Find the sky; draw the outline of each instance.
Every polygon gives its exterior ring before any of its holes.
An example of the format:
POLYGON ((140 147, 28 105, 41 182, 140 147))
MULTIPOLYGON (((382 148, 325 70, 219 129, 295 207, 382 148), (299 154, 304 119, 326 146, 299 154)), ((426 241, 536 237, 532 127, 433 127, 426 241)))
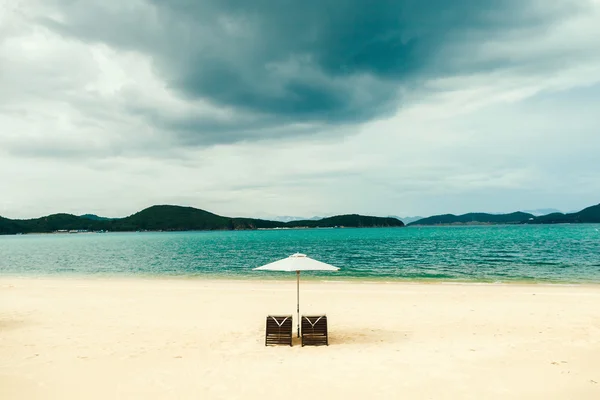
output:
POLYGON ((226 216, 271 217, 287 215, 307 217, 351 213, 406 216, 472 212, 507 212, 545 208, 572 211, 600 203, 600 0, 431 0, 425 1, 309 0, 301 1, 194 0, 3 0, 0 4, 0 216, 12 218, 31 218, 58 212, 124 217, 156 203, 192 206, 226 216))

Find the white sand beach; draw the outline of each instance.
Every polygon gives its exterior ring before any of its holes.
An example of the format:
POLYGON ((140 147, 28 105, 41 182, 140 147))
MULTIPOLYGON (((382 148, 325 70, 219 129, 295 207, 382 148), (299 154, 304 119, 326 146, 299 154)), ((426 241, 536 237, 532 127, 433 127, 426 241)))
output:
POLYGON ((0 278, 0 399, 259 399, 271 397, 294 399, 318 398, 323 399, 600 399, 600 286, 505 285, 305 282, 301 283, 301 305, 303 313, 327 313, 329 321, 330 347, 301 347, 296 338, 293 347, 264 347, 264 324, 267 313, 295 313, 295 281, 212 281, 196 279, 130 279, 4 278, 0 278))

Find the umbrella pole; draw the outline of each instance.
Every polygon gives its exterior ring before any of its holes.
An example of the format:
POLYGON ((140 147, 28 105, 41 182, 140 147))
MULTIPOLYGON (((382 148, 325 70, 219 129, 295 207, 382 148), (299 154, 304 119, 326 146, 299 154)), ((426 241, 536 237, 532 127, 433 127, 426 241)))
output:
POLYGON ((299 339, 300 335, 300 325, 299 306, 299 285, 300 271, 296 271, 297 275, 297 336, 299 339))

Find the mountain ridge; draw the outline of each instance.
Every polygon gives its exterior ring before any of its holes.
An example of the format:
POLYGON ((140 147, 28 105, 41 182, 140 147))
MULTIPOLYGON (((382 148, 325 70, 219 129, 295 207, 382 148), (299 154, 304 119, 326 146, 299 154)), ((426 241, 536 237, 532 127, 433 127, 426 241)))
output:
POLYGON ((436 215, 415 221, 408 224, 408 226, 423 225, 453 225, 460 224, 464 225, 469 224, 519 224, 534 218, 533 214, 521 212, 515 212, 507 214, 473 213, 469 213, 460 215, 448 214, 436 215))
MULTIPOLYGON (((385 217, 366 216, 357 214, 348 214, 316 219, 306 219, 285 222, 254 218, 220 216, 198 208, 172 205, 154 205, 124 218, 108 218, 90 214, 78 216, 65 213, 59 213, 32 219, 11 219, 0 216, 0 235, 27 233, 43 233, 75 231, 179 231, 202 230, 244 230, 267 229, 355 227, 405 227, 404 222, 395 216, 385 217)), ((538 216, 520 211, 506 214, 470 213, 460 215, 444 214, 423 218, 405 225, 408 226, 512 224, 548 224, 571 223, 600 223, 600 203, 572 213, 554 213, 538 216)))
POLYGON ((554 213, 534 218, 530 223, 535 224, 541 224, 572 223, 600 223, 600 202, 599 204, 588 207, 578 212, 570 213, 554 213))
POLYGON ((105 221, 114 219, 116 218, 111 218, 99 216, 94 214, 85 214, 83 215, 79 215, 79 217, 88 219, 95 220, 105 221))
POLYGON ((600 203, 586 208, 578 212, 570 213, 553 213, 546 215, 538 216, 520 211, 506 214, 476 213, 469 213, 460 215, 446 214, 436 215, 418 220, 407 224, 407 226, 451 225, 474 225, 497 224, 547 224, 570 223, 600 223, 600 203))
POLYGON ((244 230, 290 228, 361 227, 403 227, 404 223, 398 219, 383 217, 364 216, 356 214, 342 215, 316 220, 305 220, 285 222, 239 217, 225 217, 204 210, 191 207, 171 205, 155 205, 123 218, 110 218, 100 217, 90 214, 79 216, 63 213, 55 214, 33 219, 14 220, 0 217, 0 234, 39 233, 48 233, 64 231, 185 231, 208 230, 244 230))

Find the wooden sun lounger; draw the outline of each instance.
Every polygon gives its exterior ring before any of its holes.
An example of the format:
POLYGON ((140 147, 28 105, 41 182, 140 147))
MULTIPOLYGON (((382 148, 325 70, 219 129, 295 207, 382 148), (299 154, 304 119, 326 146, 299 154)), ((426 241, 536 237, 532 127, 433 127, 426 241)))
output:
POLYGON ((293 327, 291 315, 277 316, 268 315, 266 319, 266 323, 265 346, 278 344, 282 344, 292 346, 292 333, 293 327))
POLYGON ((326 315, 322 315, 318 316, 302 316, 301 322, 302 342, 302 346, 309 345, 328 345, 328 336, 327 319, 326 315))

